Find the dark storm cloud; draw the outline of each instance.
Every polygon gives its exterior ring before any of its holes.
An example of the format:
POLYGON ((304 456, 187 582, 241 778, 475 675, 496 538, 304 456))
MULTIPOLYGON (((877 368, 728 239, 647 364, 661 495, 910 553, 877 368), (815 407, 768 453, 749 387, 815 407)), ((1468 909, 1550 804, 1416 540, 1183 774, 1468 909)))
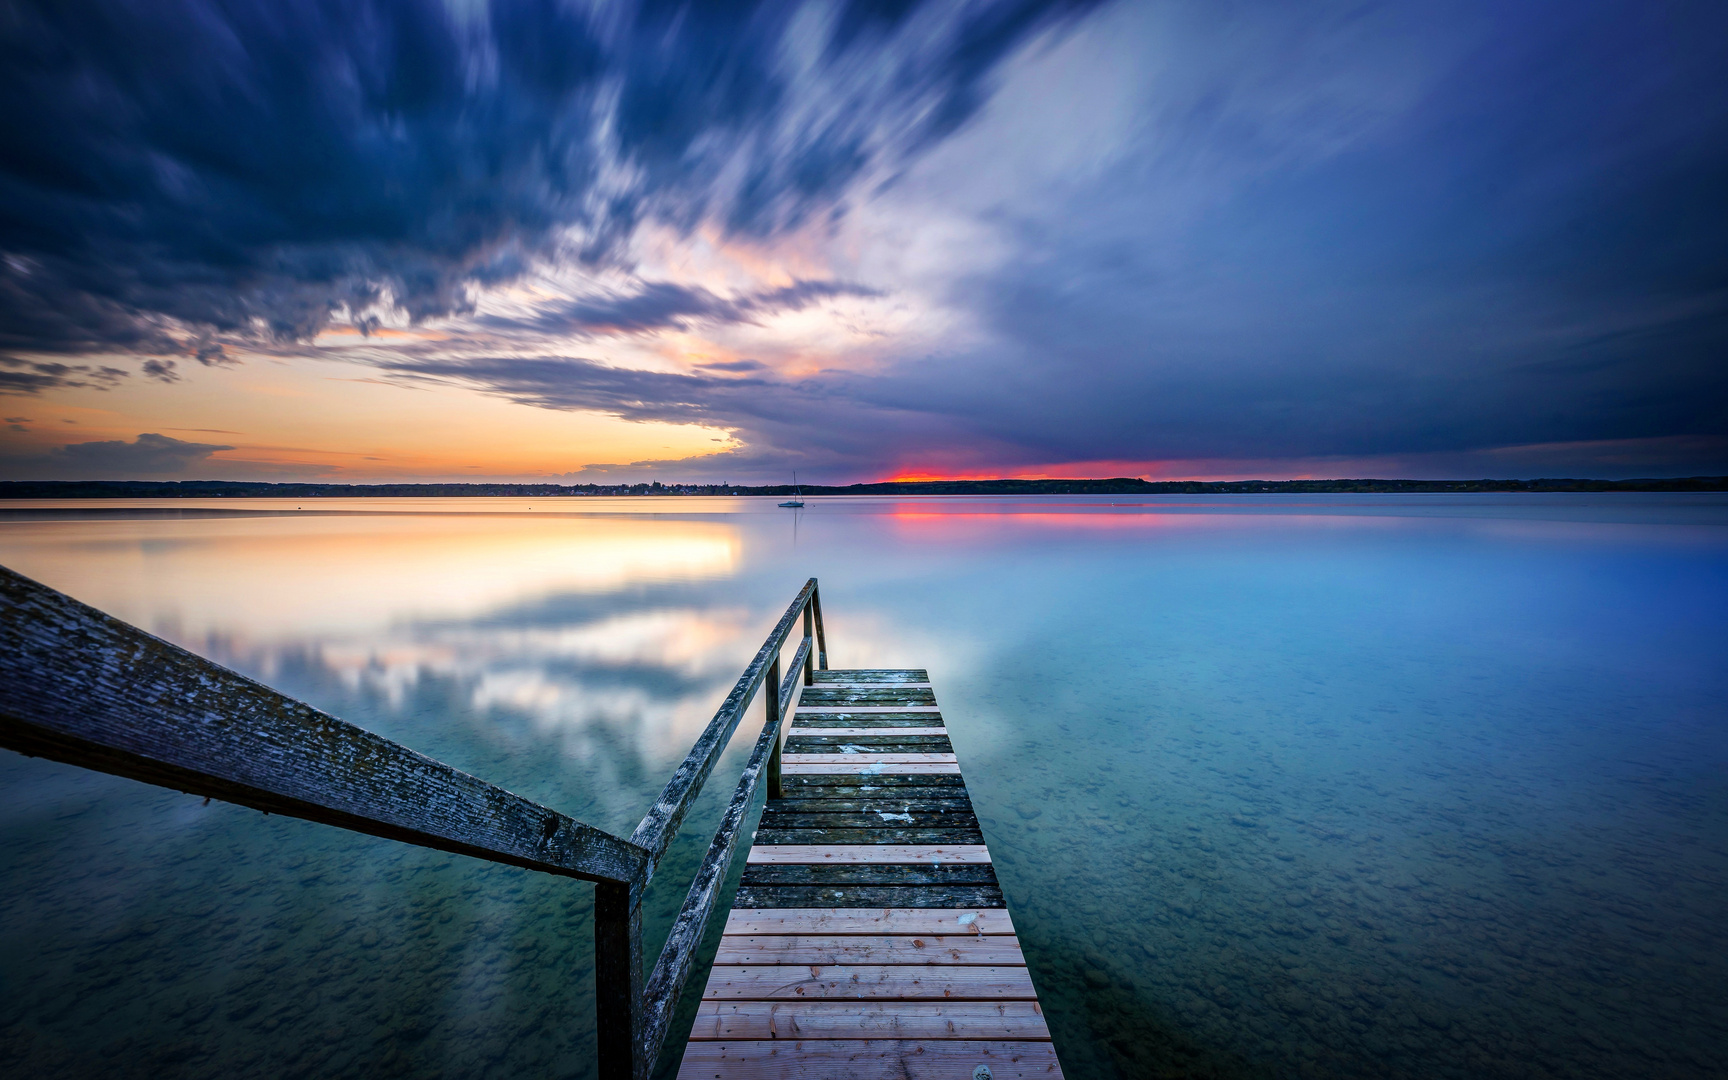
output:
POLYGON ((980 433, 968 434, 968 421, 918 400, 915 392, 898 390, 895 379, 832 371, 793 381, 777 377, 752 360, 705 365, 702 374, 685 374, 616 368, 586 357, 486 357, 451 360, 404 358, 377 362, 396 376, 458 383, 523 404, 544 408, 597 411, 633 421, 704 424, 749 435, 750 445, 742 450, 692 463, 666 462, 670 471, 689 476, 694 468, 706 476, 779 473, 789 461, 850 475, 863 462, 882 463, 901 445, 910 450, 950 445, 957 437, 981 454, 1001 460, 1016 447, 1014 441, 980 433))
MULTIPOLYGON (((994 109, 968 135, 964 155, 951 143, 914 170, 929 211, 909 202, 902 213, 969 216, 988 224, 1007 256, 975 264, 959 259, 937 287, 947 306, 968 314, 988 340, 932 354, 889 356, 868 376, 835 370, 785 382, 756 369, 673 377, 571 361, 484 360, 438 374, 547 408, 596 408, 637 420, 700 421, 730 430, 748 445, 726 468, 798 459, 855 479, 901 463, 985 470, 1096 461, 1233 460, 1276 471, 1276 462, 1372 460, 1411 472, 1728 472, 1728 164, 1728 10, 1718 6, 1536 3, 1401 6, 1145 5, 1108 9, 1080 30, 1095 52, 1065 68, 1013 72, 1045 98, 1096 74, 1043 118, 994 109), (1068 131, 1123 114, 1112 144, 1037 172, 1068 131), (967 200, 981 182, 996 201, 967 200)), ((580 314, 596 325, 647 327, 720 316, 711 297, 671 288, 580 314)))
POLYGON ((33 394, 51 388, 80 388, 111 389, 131 374, 127 370, 101 365, 28 361, 0 354, 0 394, 33 394))
POLYGON ((729 298, 720 296, 704 288, 667 282, 646 282, 634 294, 606 297, 588 297, 563 303, 540 305, 530 317, 483 316, 475 320, 485 329, 500 331, 529 331, 542 334, 641 333, 670 328, 684 328, 696 323, 749 323, 769 314, 800 310, 822 300, 845 296, 876 297, 880 291, 851 283, 827 281, 800 281, 788 286, 729 298))
MULTIPOLYGON (((298 4, 167 2, 14 4, 0 26, 0 391, 111 385, 125 373, 88 357, 124 349, 223 364, 222 332, 306 337, 343 305, 356 312, 387 297, 419 316, 462 310, 470 283, 508 282, 543 257, 604 263, 639 222, 765 238, 804 222, 839 221, 860 249, 921 235, 961 238, 905 260, 837 254, 835 274, 894 294, 899 310, 963 332, 902 347, 886 329, 858 357, 802 352, 830 369, 792 379, 755 360, 718 361, 685 375, 626 370, 590 359, 497 356, 535 335, 649 334, 758 320, 871 289, 834 279, 730 296, 668 281, 480 320, 440 344, 355 350, 396 378, 452 382, 535 406, 723 428, 747 446, 708 464, 780 477, 787 461, 857 480, 897 465, 1009 470, 1090 461, 1387 461, 1497 474, 1634 471, 1728 472, 1728 6, 1690 2, 1143 3, 1103 5, 1041 50, 1022 47, 1076 8, 1030 4, 602 5, 592 17, 555 3, 449 5, 405 0, 298 4)), ((164 358, 143 374, 170 382, 182 371, 164 358)))
POLYGON ((826 36, 796 21, 810 10, 791 3, 598 5, 592 12, 552 0, 466 5, 423 0, 315 0, 287 5, 260 0, 19 0, 0 19, 0 346, 13 353, 130 349, 148 353, 193 352, 207 364, 221 355, 171 333, 162 316, 199 330, 306 339, 342 308, 354 314, 387 299, 417 317, 463 310, 469 284, 506 281, 554 250, 600 261, 647 215, 690 228, 705 220, 758 237, 834 211, 836 197, 868 169, 890 169, 950 132, 981 105, 992 68, 1015 47, 1075 5, 1010 0, 974 5, 840 3, 826 36))
POLYGON ((1575 467, 1590 467, 1589 444, 1687 438, 1683 471, 1728 469, 1728 200, 1727 10, 1715 5, 1523 4, 1424 10, 1354 7, 1345 19, 1263 17, 1247 44, 1226 20, 1190 22, 1180 47, 1188 62, 1153 86, 1162 121, 1156 138, 1133 143, 1112 167, 1015 223, 1021 257, 960 284, 963 301, 1002 336, 1002 346, 958 358, 942 372, 909 367, 894 388, 966 417, 980 433, 1019 442, 1030 460, 1439 456, 1450 460, 1515 446, 1576 444, 1575 467))
POLYGON ((235 449, 231 446, 184 441, 154 433, 142 433, 129 443, 121 440, 78 443, 57 448, 49 454, 51 471, 78 476, 93 476, 111 478, 132 478, 179 474, 217 452, 235 449))

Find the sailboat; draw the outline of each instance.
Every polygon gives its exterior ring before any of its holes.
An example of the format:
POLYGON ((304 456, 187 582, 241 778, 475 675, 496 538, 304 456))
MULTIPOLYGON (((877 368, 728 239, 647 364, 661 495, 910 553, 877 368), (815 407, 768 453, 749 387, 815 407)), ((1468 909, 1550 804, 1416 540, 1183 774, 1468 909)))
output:
POLYGON ((802 508, 805 504, 801 497, 801 491, 798 487, 795 470, 793 474, 794 480, 795 493, 793 498, 779 503, 777 506, 787 508, 802 508))

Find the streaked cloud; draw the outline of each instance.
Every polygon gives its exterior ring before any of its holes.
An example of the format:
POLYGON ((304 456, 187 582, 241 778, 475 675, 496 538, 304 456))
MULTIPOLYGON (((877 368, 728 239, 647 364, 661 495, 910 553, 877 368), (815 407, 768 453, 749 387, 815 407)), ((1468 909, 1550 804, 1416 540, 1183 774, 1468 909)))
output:
MULTIPOLYGON (((279 9, 181 0, 152 7, 24 5, 0 93, 0 131, 0 388, 54 402, 97 389, 156 409, 244 363, 329 364, 332 395, 371 379, 523 407, 696 429, 721 452, 667 457, 605 466, 608 477, 869 479, 889 474, 1064 473, 1100 465, 1158 475, 1372 471, 1416 475, 1728 473, 1728 90, 1718 74, 1728 8, 1630 3, 1202 3, 660 6, 444 5, 398 0, 279 9)), ((578 473, 584 463, 547 459, 546 475, 578 473)), ((196 423, 155 412, 152 431, 196 423)))
POLYGON ((834 281, 797 281, 793 284, 724 298, 703 287, 650 280, 626 295, 597 295, 537 306, 529 316, 481 315, 474 322, 490 331, 529 331, 537 334, 584 336, 612 334, 639 334, 672 328, 685 329, 698 325, 749 322, 780 312, 799 311, 818 301, 841 296, 876 297, 881 292, 861 285, 834 281))

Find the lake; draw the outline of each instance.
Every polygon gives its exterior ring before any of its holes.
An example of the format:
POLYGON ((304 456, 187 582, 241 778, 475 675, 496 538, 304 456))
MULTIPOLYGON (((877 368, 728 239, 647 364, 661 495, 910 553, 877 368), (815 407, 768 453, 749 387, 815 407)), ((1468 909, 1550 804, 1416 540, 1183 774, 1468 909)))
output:
MULTIPOLYGON (((627 498, 9 503, 0 509, 0 563, 392 739, 593 824, 627 836, 805 578, 820 577, 832 666, 929 668, 1070 1077, 1707 1077, 1728 1055, 1728 496, 1567 495, 816 499, 795 513, 767 499, 627 498)), ((338 831, 0 751, 0 1069, 28 1077, 592 1076, 594 1048, 590 886, 338 831)), ((646 901, 650 945, 656 952, 761 721, 753 709, 646 901)))

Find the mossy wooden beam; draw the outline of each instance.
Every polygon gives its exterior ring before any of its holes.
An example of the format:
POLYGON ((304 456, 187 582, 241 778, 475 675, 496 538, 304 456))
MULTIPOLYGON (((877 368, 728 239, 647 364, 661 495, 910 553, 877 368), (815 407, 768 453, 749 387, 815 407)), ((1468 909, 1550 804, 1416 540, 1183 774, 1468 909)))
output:
POLYGON ((649 856, 643 849, 312 707, 0 566, 0 747, 258 809, 469 856, 597 882, 633 882, 643 877, 649 856))

